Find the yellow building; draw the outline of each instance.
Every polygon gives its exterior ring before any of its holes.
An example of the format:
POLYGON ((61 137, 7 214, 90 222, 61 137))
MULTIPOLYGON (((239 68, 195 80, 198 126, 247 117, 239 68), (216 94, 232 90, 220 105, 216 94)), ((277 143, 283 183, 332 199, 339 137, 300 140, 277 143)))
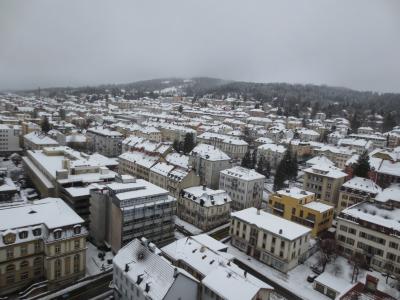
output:
POLYGON ((322 232, 331 227, 334 213, 334 207, 320 201, 315 201, 315 194, 295 187, 294 187, 278 191, 269 198, 269 210, 274 214, 303 225, 310 228, 313 237, 317 236, 322 232))

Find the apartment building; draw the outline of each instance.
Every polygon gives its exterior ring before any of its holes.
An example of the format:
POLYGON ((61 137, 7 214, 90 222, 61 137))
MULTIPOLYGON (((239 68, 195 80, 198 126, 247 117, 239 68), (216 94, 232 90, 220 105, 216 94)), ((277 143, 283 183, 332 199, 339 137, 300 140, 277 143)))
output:
POLYGON ((34 131, 24 135, 23 140, 24 148, 27 150, 41 150, 46 147, 54 147, 59 145, 58 142, 41 132, 34 131))
POLYGON ((353 178, 344 183, 340 188, 338 204, 337 208, 337 212, 339 212, 346 208, 351 206, 354 204, 368 200, 373 199, 376 195, 382 191, 381 187, 380 187, 370 179, 358 177, 353 177, 353 178))
POLYGON ((144 152, 135 151, 133 152, 126 152, 121 154, 118 158, 119 166, 118 166, 120 174, 128 174, 138 178, 143 179, 149 181, 150 173, 150 168, 157 164, 161 157, 155 154, 151 155, 144 152))
POLYGON ((208 188, 205 186, 195 186, 193 187, 189 187, 182 190, 181 195, 178 200, 177 210, 177 214, 181 219, 190 223, 204 231, 208 231, 228 222, 230 217, 231 199, 227 193, 223 190, 215 190, 208 188))
POLYGON ((257 149, 257 153, 258 159, 262 154, 266 160, 270 163, 271 167, 275 169, 283 158, 285 151, 286 153, 286 149, 283 145, 271 144, 266 144, 259 146, 257 149))
POLYGON ((189 164, 200 178, 201 184, 204 184, 211 188, 218 189, 219 183, 220 171, 231 167, 231 160, 229 156, 221 150, 211 145, 205 144, 198 144, 191 152, 189 156, 189 164))
POLYGON ((87 222, 89 222, 89 206, 90 190, 95 187, 92 185, 113 181, 117 173, 110 170, 107 166, 115 164, 115 161, 99 154, 88 155, 82 152, 76 151, 68 147, 62 146, 57 147, 49 147, 42 150, 29 150, 23 158, 23 164, 26 173, 42 197, 61 197, 69 205, 87 222))
POLYGON ((171 143, 165 142, 157 142, 145 139, 142 137, 134 136, 130 136, 122 141, 122 151, 123 153, 128 151, 135 152, 135 151, 144 152, 151 155, 160 155, 165 156, 173 150, 171 143))
POLYGON ((110 245, 113 252, 115 253, 122 247, 127 244, 135 238, 146 237, 151 241, 158 244, 162 244, 172 239, 174 235, 174 222, 173 218, 176 208, 176 199, 168 195, 168 191, 161 188, 144 180, 122 175, 117 181, 103 186, 96 190, 92 190, 90 201, 92 205, 91 210, 91 221, 94 222, 90 227, 91 235, 97 238, 95 243, 99 245, 105 242, 110 245), (108 224, 107 228, 101 223, 108 224))
MULTIPOLYGON (((219 299, 240 300, 268 300, 273 290, 271 286, 260 280, 248 273, 233 262, 233 256, 227 253, 227 246, 205 234, 195 236, 187 237, 177 240, 161 249, 163 255, 175 266, 184 270, 199 281, 199 297, 196 299, 205 300, 219 299)), ((191 299, 187 297, 183 299, 191 299)))
POLYGON ((366 151, 369 152, 373 149, 373 145, 374 146, 372 142, 364 139, 350 138, 343 138, 338 141, 338 145, 340 146, 347 147, 355 151, 357 153, 356 154, 360 155, 366 151))
POLYGON ((159 162, 150 168, 149 179, 150 182, 169 191, 173 197, 178 198, 182 190, 182 189, 193 186, 198 186, 200 183, 200 178, 191 168, 187 169, 168 163, 163 162, 159 162))
POLYGON ((231 213, 231 225, 230 230, 231 240, 231 244, 242 251, 266 264, 271 266, 285 273, 298 265, 298 263, 305 260, 309 247, 309 242, 311 235, 311 229, 267 212, 254 208, 247 208, 247 209, 231 213))
POLYGON ((303 190, 296 187, 292 187, 287 189, 277 191, 277 192, 269 197, 268 210, 272 213, 279 216, 307 227, 311 229, 311 233, 313 237, 316 237, 331 227, 334 213, 334 207, 321 201, 316 201, 314 193, 303 190))
POLYGON ((180 268, 176 267, 159 255, 160 251, 155 245, 144 238, 140 239, 135 239, 118 251, 113 260, 113 276, 114 298, 118 300, 144 299, 161 300, 171 300, 180 299, 195 300, 199 299, 198 294, 198 288, 199 282, 185 271, 180 268))
POLYGON ((238 166, 236 166, 229 169, 223 170, 220 173, 219 188, 226 191, 232 200, 231 207, 234 210, 239 210, 251 207, 260 207, 262 200, 265 177, 253 170, 238 166))
POLYGON ((120 132, 111 130, 101 126, 89 128, 86 132, 88 147, 92 152, 97 152, 108 157, 115 157, 121 154, 121 143, 123 139, 123 135, 120 132))
POLYGON ((307 191, 315 193, 316 199, 323 200, 328 202, 335 206, 337 206, 340 188, 343 184, 347 175, 339 169, 333 166, 325 165, 315 165, 311 167, 304 170, 303 183, 303 189, 307 191))
POLYGON ((0 296, 20 291, 35 283, 41 282, 49 289, 57 288, 71 283, 85 276, 86 264, 86 238, 88 233, 83 224, 84 220, 77 215, 65 202, 58 198, 47 198, 41 200, 37 200, 32 203, 6 207, 0 210, 0 296))
POLYGON ((372 201, 366 201, 358 203, 341 211, 337 219, 337 226, 336 237, 339 249, 345 257, 349 257, 357 252, 363 255, 368 265, 379 272, 386 272, 388 270, 394 275, 400 275, 400 193, 400 186, 393 186, 384 190, 380 193, 372 201))
POLYGON ((345 147, 339 147, 328 145, 320 144, 311 151, 316 155, 323 155, 336 164, 335 165, 335 166, 341 169, 345 169, 346 165, 346 163, 355 153, 355 151, 349 148, 345 147))
POLYGON ((248 149, 248 143, 238 138, 231 136, 210 132, 205 132, 197 137, 197 142, 212 145, 220 149, 233 159, 237 159, 238 160, 243 158, 248 149))
POLYGON ((19 152, 23 149, 20 148, 20 139, 21 127, 18 125, 14 125, 0 124, 0 154, 4 155, 5 154, 10 154, 15 152, 19 152))

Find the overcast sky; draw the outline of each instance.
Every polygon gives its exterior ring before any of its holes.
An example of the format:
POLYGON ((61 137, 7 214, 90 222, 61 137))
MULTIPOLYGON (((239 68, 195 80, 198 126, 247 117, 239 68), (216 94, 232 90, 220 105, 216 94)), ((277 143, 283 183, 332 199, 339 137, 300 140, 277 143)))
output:
POLYGON ((56 86, 74 86, 105 83, 122 83, 151 78, 209 76, 227 79, 264 82, 280 82, 325 84, 367 90, 400 92, 400 0, 387 1, 383 0, 292 0, 288 1, 248 0, 158 0, 123 1, 111 0, 33 0, 0 0, 0 89, 30 88, 56 86))

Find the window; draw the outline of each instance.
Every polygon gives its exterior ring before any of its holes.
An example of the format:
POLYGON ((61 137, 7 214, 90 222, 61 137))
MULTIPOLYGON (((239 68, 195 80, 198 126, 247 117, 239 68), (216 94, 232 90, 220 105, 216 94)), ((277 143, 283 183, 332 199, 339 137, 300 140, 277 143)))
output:
POLYGON ((347 232, 348 228, 346 226, 342 225, 340 225, 339 229, 342 231, 347 232))
POLYGON ((40 252, 41 248, 41 244, 40 240, 36 240, 34 244, 34 249, 36 253, 39 252, 40 252))
POLYGON ((398 249, 398 243, 397 243, 390 241, 389 244, 390 249, 391 248, 398 249))
POLYGON ((6 271, 7 272, 11 272, 15 270, 15 265, 13 264, 9 264, 8 266, 7 264, 6 271))
POLYGON ((54 247, 55 252, 56 254, 60 254, 61 252, 61 244, 56 244, 54 247))
POLYGON ((21 262, 20 265, 20 269, 23 269, 28 267, 29 265, 28 261, 25 260, 21 262))
POLYGON ((80 268, 80 255, 78 254, 77 253, 74 257, 73 261, 74 267, 74 273, 75 273, 79 272, 80 268))
POLYGON ((20 280, 25 280, 29 278, 29 272, 24 272, 20 274, 20 280))
POLYGON ((33 235, 36 236, 40 236, 41 234, 41 229, 39 228, 37 228, 33 230, 33 235))
POLYGON ((7 248, 6 253, 7 259, 10 259, 14 257, 14 248, 7 248))
POLYGON ((355 229, 351 228, 349 228, 348 231, 350 234, 356 235, 356 231, 357 232, 355 229))
POLYGON ((60 230, 55 230, 54 233, 54 239, 60 239, 62 234, 62 231, 60 230))
POLYGON ((58 279, 60 276, 61 278, 61 261, 60 259, 56 259, 54 263, 55 274, 55 278, 58 279))
POLYGON ((24 239, 28 237, 28 232, 26 231, 23 231, 19 232, 19 237, 20 239, 24 239))
POLYGON ((42 258, 40 257, 36 257, 33 261, 33 265, 36 266, 41 266, 42 264, 42 258))
POLYGON ((387 259, 394 261, 396 261, 396 255, 389 252, 387 252, 387 256, 386 254, 387 259))
POLYGON ((74 234, 80 234, 81 232, 81 226, 78 226, 74 227, 74 234))
POLYGON ((11 275, 10 275, 6 277, 6 283, 9 284, 13 284, 15 281, 15 275, 13 274, 11 275))
POLYGON ((23 256, 27 255, 27 251, 28 253, 27 249, 27 245, 22 245, 20 248, 20 252, 21 256, 23 256))
POLYGON ((276 240, 276 238, 274 236, 272 239, 272 244, 275 244, 276 240))
POLYGON ((67 257, 66 257, 64 261, 65 267, 65 274, 70 274, 71 270, 71 257, 69 256, 67 257))
POLYGON ((296 213, 296 208, 292 208, 292 214, 295 215, 296 213))
POLYGON ((79 249, 80 247, 80 240, 75 240, 74 243, 74 249, 79 249))

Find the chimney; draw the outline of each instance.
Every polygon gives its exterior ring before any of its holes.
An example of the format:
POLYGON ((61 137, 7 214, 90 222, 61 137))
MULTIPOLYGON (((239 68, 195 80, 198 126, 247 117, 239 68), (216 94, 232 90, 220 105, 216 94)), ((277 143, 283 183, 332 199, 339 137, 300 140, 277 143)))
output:
POLYGON ((206 191, 206 186, 207 185, 203 184, 203 191, 206 191))
POLYGON ((145 290, 146 293, 148 293, 150 289, 150 284, 148 283, 146 283, 145 290))
POLYGON ((140 284, 143 280, 142 276, 143 278, 143 274, 137 276, 136 284, 140 285, 140 284))
POLYGON ((173 277, 176 278, 177 278, 177 277, 179 274, 179 272, 177 268, 174 268, 174 272, 173 277))
POLYGON ((379 279, 375 277, 368 274, 366 277, 365 287, 369 292, 374 293, 377 291, 377 287, 378 285, 379 279))
POLYGON ((127 264, 125 264, 125 272, 128 272, 129 270, 129 265, 127 264))
POLYGON ((279 231, 279 234, 282 234, 283 232, 283 230, 281 228, 279 231))

